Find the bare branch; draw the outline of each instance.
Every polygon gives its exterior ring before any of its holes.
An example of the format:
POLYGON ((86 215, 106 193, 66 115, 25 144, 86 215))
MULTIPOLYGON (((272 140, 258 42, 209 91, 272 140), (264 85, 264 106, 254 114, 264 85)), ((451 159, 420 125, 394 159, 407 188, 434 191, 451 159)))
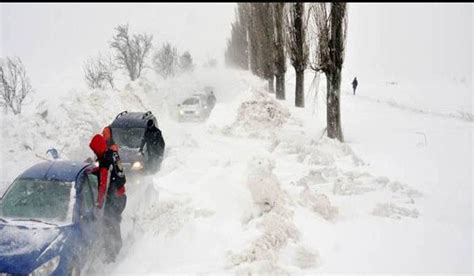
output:
POLYGON ((286 10, 285 24, 286 26, 286 44, 288 53, 292 64, 295 68, 296 71, 304 71, 307 65, 309 53, 308 43, 306 35, 307 24, 307 20, 304 20, 305 16, 304 3, 298 2, 294 3, 289 3, 286 10))
POLYGON ((25 68, 20 58, 12 58, 9 57, 0 59, 0 105, 4 107, 6 112, 10 108, 15 115, 21 113, 22 105, 24 100, 33 90, 29 78, 27 77, 25 68))
POLYGON ((89 88, 93 89, 97 89, 106 90, 107 83, 113 90, 115 88, 114 83, 114 74, 117 68, 116 64, 114 62, 113 58, 109 55, 104 56, 100 54, 95 58, 91 58, 85 62, 83 67, 84 71, 85 77, 86 82, 89 88))
POLYGON ((115 28, 117 34, 113 37, 113 41, 110 43, 110 47, 116 50, 116 59, 121 68, 125 68, 128 73, 131 80, 133 81, 140 77, 142 71, 145 67, 145 59, 151 48, 153 36, 145 34, 135 34, 131 38, 128 31, 129 27, 127 23, 126 25, 120 25, 115 28))
POLYGON ((165 43, 155 54, 153 58, 153 65, 156 72, 164 78, 173 77, 176 73, 178 65, 178 58, 177 49, 169 43, 165 43))

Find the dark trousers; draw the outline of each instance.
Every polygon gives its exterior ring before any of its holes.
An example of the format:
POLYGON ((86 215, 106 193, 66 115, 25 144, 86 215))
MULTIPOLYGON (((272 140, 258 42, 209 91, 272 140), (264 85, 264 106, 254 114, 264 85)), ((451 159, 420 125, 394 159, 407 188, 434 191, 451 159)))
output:
POLYGON ((122 196, 110 196, 107 200, 104 211, 104 244, 106 252, 107 261, 113 262, 120 251, 122 246, 121 228, 120 226, 122 217, 122 213, 125 208, 127 199, 125 194, 122 196))
POLYGON ((148 151, 148 159, 145 168, 147 172, 152 173, 156 172, 160 169, 163 156, 163 153, 164 152, 156 150, 158 151, 148 151))

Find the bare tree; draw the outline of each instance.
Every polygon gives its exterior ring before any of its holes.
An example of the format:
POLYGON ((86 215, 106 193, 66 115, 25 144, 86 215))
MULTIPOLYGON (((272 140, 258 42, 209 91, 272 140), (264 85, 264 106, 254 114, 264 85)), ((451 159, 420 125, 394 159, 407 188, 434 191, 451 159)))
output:
POLYGON ((231 25, 231 35, 227 42, 227 48, 225 54, 225 61, 228 66, 235 66, 247 70, 248 68, 248 39, 247 30, 246 15, 245 13, 247 9, 246 7, 247 3, 238 3, 235 12, 236 16, 236 20, 231 25))
POLYGON ((169 43, 165 43, 155 54, 153 58, 153 65, 156 72, 166 79, 167 78, 175 75, 177 70, 178 62, 178 58, 177 49, 169 43))
POLYGON ((342 132, 340 106, 340 95, 341 73, 344 60, 344 51, 346 38, 347 22, 347 6, 345 2, 335 2, 331 3, 315 3, 312 7, 312 18, 316 26, 317 36, 317 43, 315 49, 314 59, 310 67, 316 71, 321 71, 325 74, 327 81, 327 133, 329 138, 337 138, 340 142, 344 141, 342 132))
POLYGON ((276 80, 276 99, 285 99, 285 83, 286 61, 284 39, 284 11, 285 3, 280 2, 278 3, 273 3, 272 6, 273 10, 274 36, 274 69, 276 80))
POLYGON ((0 104, 4 106, 6 113, 9 107, 14 114, 20 114, 22 109, 23 100, 33 91, 29 78, 27 77, 25 68, 20 58, 12 58, 8 57, 0 59, 0 88, 1 100, 0 104))
POLYGON ((187 72, 192 71, 194 66, 193 64, 193 60, 191 54, 187 51, 186 50, 179 58, 179 63, 180 71, 183 72, 187 72))
POLYGON ((85 77, 86 82, 89 88, 94 89, 100 89, 104 90, 108 84, 113 90, 115 88, 114 83, 114 74, 117 68, 114 62, 112 57, 109 55, 104 56, 100 54, 95 58, 91 58, 86 61, 83 66, 85 77))
POLYGON ((255 10, 257 15, 256 20, 257 22, 256 29, 258 33, 258 42, 260 49, 259 53, 260 57, 259 62, 260 60, 259 70, 260 76, 265 79, 268 83, 268 88, 270 93, 274 93, 275 58, 274 57, 275 53, 274 36, 273 8, 271 3, 253 3, 255 6, 255 10))
POLYGON ((248 13, 246 18, 248 35, 250 68, 253 74, 262 78, 268 81, 268 87, 270 92, 274 92, 274 43, 273 39, 274 35, 273 20, 273 11, 271 3, 248 3, 246 14, 248 13))
POLYGON ((304 3, 300 2, 288 4, 288 8, 286 14, 286 40, 287 50, 293 67, 294 67, 296 74, 295 99, 295 106, 300 107, 304 107, 304 71, 306 68, 308 61, 308 53, 309 53, 306 33, 307 21, 305 17, 305 8, 304 3))
POLYGON ((248 40, 249 66, 251 71, 254 75, 261 76, 260 68, 261 60, 261 48, 259 43, 258 30, 257 31, 258 25, 258 19, 257 21, 258 13, 256 10, 256 3, 246 3, 246 16, 247 26, 248 40))
POLYGON ((141 73, 145 66, 145 59, 152 46, 152 40, 153 36, 145 33, 141 34, 135 34, 131 36, 128 31, 129 26, 127 25, 120 25, 115 28, 116 32, 110 45, 110 47, 116 50, 116 59, 121 67, 127 70, 129 77, 133 81, 140 77, 141 73))

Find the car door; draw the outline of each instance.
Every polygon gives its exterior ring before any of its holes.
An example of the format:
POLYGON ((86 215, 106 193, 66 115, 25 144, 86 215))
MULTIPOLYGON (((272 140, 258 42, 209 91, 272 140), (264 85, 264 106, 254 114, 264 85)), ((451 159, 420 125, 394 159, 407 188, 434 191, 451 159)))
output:
POLYGON ((97 175, 93 174, 90 172, 84 172, 83 176, 81 177, 82 181, 81 193, 80 216, 80 225, 82 236, 83 241, 86 246, 87 247, 91 246, 98 238, 98 231, 100 219, 96 217, 97 212, 96 211, 95 201, 97 193, 97 189, 98 181, 97 175))

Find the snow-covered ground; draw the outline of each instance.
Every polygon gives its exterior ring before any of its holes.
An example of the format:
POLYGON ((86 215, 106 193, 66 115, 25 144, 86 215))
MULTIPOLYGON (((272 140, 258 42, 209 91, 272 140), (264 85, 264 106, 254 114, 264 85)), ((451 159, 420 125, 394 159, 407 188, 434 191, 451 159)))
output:
MULTIPOLYGON (((87 145, 90 138, 123 110, 150 110, 157 114, 167 147, 162 169, 156 175, 127 184, 129 199, 123 221, 124 246, 115 264, 95 266, 92 273, 105 274, 177 274, 221 274, 380 273, 470 273, 472 269, 472 213, 473 153, 472 86, 461 83, 432 87, 415 84, 362 83, 354 97, 348 85, 344 86, 342 98, 342 121, 346 144, 324 138, 325 110, 322 89, 314 112, 310 93, 305 110, 293 107, 293 73, 287 73, 287 100, 282 103, 264 91, 264 83, 247 72, 223 69, 201 69, 192 75, 166 81, 145 78, 118 91, 72 91, 64 98, 32 105, 22 116, 2 115, 1 190, 20 172, 41 159, 34 154, 41 155, 51 146, 61 149, 64 157, 82 160, 92 154, 87 145), (175 104, 195 88, 206 85, 216 86, 217 105, 206 123, 178 123, 173 118, 175 104), (445 97, 448 92, 457 97, 445 97)), ((311 86, 311 76, 307 73, 306 88, 311 86)))

